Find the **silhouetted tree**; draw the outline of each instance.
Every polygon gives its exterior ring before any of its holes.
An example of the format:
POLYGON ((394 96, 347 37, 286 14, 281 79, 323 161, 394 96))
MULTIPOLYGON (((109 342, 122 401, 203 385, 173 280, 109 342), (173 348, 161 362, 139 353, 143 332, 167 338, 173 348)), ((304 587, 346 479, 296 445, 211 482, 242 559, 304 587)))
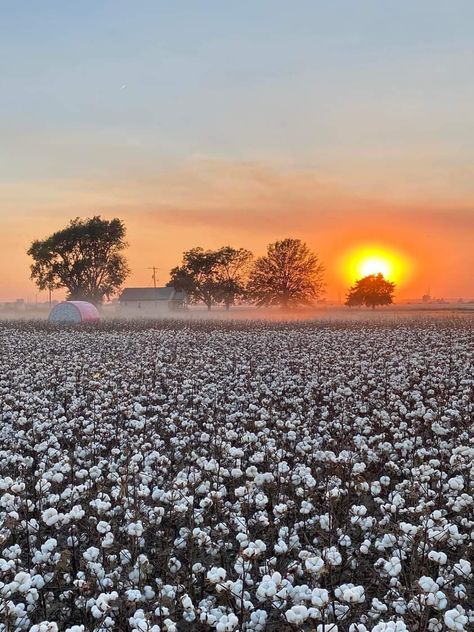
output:
POLYGON ((396 287, 394 283, 385 279, 381 273, 378 273, 365 276, 357 281, 350 289, 347 295, 345 304, 350 307, 355 306, 360 306, 364 305, 373 309, 379 305, 385 305, 392 304, 393 300, 393 295, 396 287))
POLYGON ((127 245, 125 240, 126 228, 120 219, 105 220, 98 216, 82 220, 78 218, 71 221, 66 228, 56 232, 43 240, 35 240, 27 251, 34 261, 31 267, 31 276, 40 290, 65 288, 69 299, 87 300, 95 303, 99 303, 114 294, 120 287, 130 272, 122 252, 127 245))
POLYGON ((221 247, 217 252, 217 265, 216 269, 217 279, 217 288, 216 296, 219 302, 223 302, 227 310, 233 305, 236 299, 244 298, 246 294, 246 285, 248 278, 253 257, 251 252, 242 248, 236 249, 229 246, 221 247))
POLYGON ((182 264, 173 268, 170 272, 170 280, 167 286, 172 286, 177 290, 185 291, 192 302, 203 302, 209 310, 216 301, 215 297, 216 293, 216 278, 217 256, 215 251, 207 250, 197 247, 183 253, 182 264))
POLYGON ((174 268, 170 271, 170 280, 168 285, 187 292, 192 302, 203 302, 209 310, 216 304, 224 303, 227 309, 233 304, 236 298, 244 295, 246 278, 250 261, 253 254, 244 249, 237 249, 227 246, 216 250, 205 250, 199 247, 194 248, 184 253, 181 265, 174 268))
POLYGON ((324 269, 317 255, 309 250, 308 246, 300 240, 288 238, 268 245, 266 256, 258 258, 250 275, 248 290, 249 294, 258 306, 269 305, 279 305, 284 308, 295 307, 301 305, 309 305, 319 298, 324 288, 324 269))

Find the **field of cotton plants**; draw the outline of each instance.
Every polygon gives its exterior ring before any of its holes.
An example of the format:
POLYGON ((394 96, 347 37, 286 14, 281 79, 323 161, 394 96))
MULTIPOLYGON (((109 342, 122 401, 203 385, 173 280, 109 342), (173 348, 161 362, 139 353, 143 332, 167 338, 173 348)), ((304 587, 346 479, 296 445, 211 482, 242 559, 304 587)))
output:
POLYGON ((328 632, 474 630, 474 418, 473 318, 443 318, 398 321, 293 323, 225 322, 106 323, 94 329, 53 329, 45 323, 4 323, 0 325, 0 631, 68 632, 95 631, 268 631, 314 630, 328 632))

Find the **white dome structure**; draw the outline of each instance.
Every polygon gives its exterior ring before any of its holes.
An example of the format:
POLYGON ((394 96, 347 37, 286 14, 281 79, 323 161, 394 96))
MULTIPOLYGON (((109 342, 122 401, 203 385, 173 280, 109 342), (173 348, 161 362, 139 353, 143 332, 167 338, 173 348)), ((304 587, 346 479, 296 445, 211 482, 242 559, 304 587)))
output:
POLYGON ((100 316, 98 311, 94 304, 84 301, 65 301, 56 305, 51 311, 49 315, 48 322, 55 324, 92 324, 100 322, 100 316))

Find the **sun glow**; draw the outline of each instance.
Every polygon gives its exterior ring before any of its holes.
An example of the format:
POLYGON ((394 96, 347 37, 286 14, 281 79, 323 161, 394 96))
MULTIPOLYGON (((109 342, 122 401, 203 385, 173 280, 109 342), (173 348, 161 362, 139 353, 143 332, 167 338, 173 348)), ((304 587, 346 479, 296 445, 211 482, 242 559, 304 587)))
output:
POLYGON ((388 280, 392 281, 398 284, 406 282, 410 273, 411 265, 406 256, 390 248, 381 246, 366 245, 357 247, 346 254, 342 260, 342 271, 346 279, 351 283, 359 279, 368 275, 380 273, 388 280))

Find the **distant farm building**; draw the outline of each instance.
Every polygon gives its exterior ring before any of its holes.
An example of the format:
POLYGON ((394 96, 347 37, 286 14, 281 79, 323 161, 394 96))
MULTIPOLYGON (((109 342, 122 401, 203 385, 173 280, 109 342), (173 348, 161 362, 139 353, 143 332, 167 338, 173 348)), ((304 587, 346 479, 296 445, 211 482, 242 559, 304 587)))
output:
POLYGON ((99 322, 100 316, 96 307, 91 303, 84 301, 64 301, 54 306, 49 315, 49 322, 57 324, 91 324, 99 322))
POLYGON ((148 313, 156 311, 175 311, 184 309, 186 305, 187 296, 185 292, 175 290, 173 287, 158 287, 156 288, 125 288, 120 295, 119 300, 120 308, 135 312, 148 313))

